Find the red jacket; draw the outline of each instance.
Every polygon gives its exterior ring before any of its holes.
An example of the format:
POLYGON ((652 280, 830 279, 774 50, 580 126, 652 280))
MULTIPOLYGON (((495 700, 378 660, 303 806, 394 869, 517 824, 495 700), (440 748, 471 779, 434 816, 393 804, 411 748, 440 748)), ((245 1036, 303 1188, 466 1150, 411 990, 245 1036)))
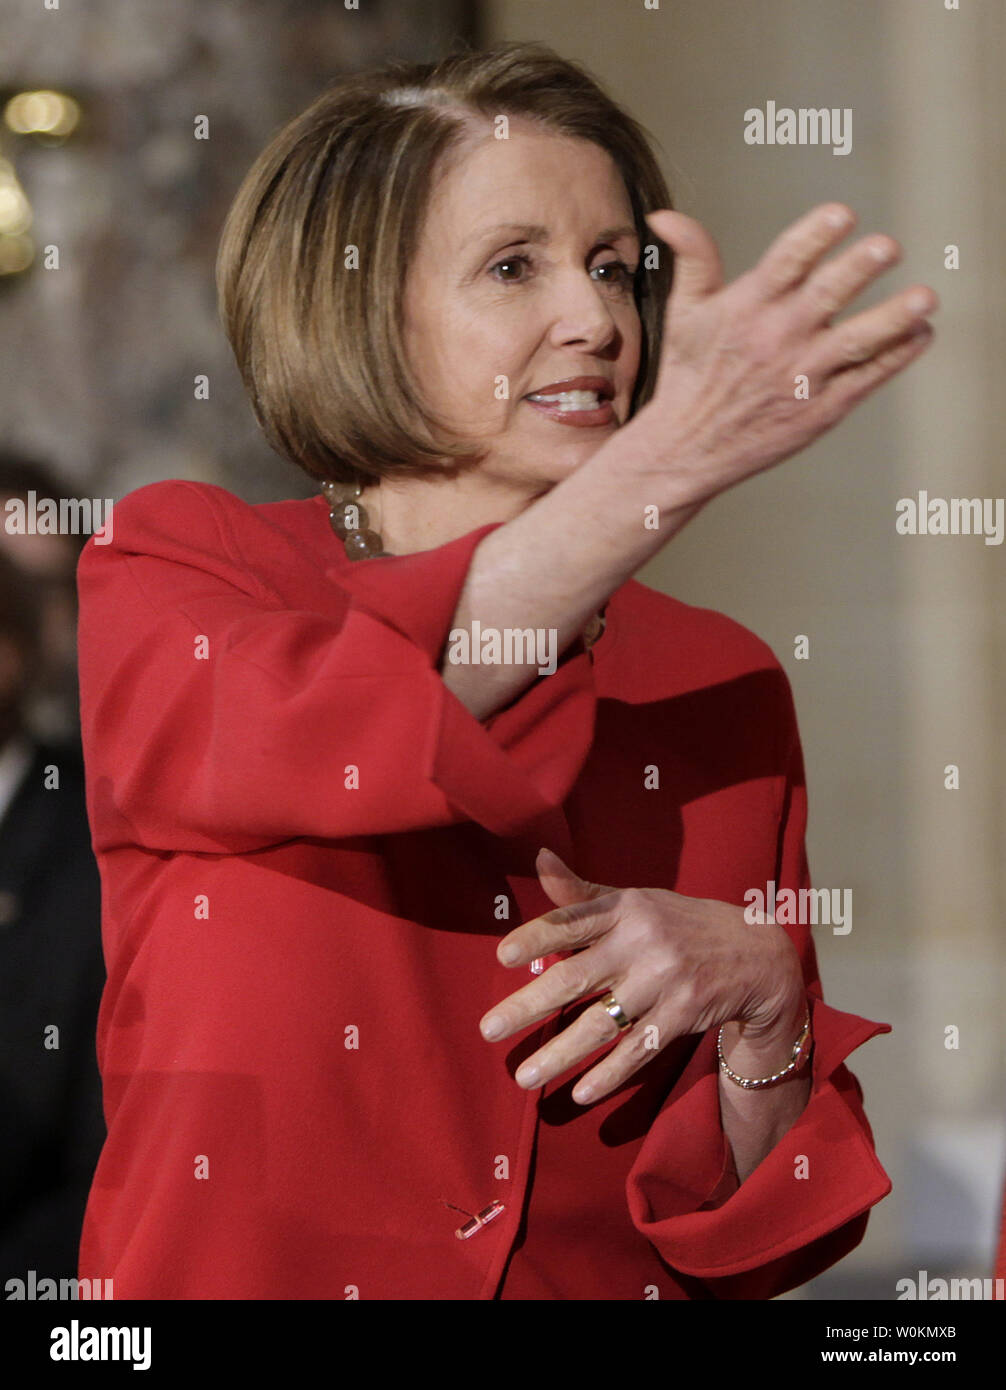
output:
POLYGON ((813 1093, 802 1117, 727 1202, 710 1205, 728 1159, 719 1113, 715 1030, 673 1041, 615 1094, 583 1108, 569 1098, 577 1073, 525 1094, 511 1078, 516 1066, 583 1006, 498 1045, 480 1038, 478 1019, 525 980, 495 961, 499 936, 554 906, 534 875, 534 854, 546 844, 588 880, 742 903, 749 887, 807 887, 803 761, 788 680, 769 648, 739 624, 630 581, 610 598, 606 631, 589 654, 578 641, 555 671, 482 724, 446 688, 437 669, 473 550, 492 525, 423 553, 350 563, 330 529, 323 498, 252 506, 216 486, 169 480, 141 488, 114 505, 112 544, 87 543, 79 563, 81 700, 89 817, 103 885, 103 937, 108 975, 97 1035, 109 1133, 91 1190, 81 1246, 80 1277, 113 1277, 116 1298, 617 1299, 766 1298, 815 1276, 862 1240, 869 1208, 890 1191, 846 1056, 887 1027, 823 1004, 809 928, 789 927, 803 962, 814 1022, 813 1093), (454 1231, 496 1198, 504 1214, 464 1241, 454 1231), (646 789, 645 769, 656 766, 660 787, 646 789))

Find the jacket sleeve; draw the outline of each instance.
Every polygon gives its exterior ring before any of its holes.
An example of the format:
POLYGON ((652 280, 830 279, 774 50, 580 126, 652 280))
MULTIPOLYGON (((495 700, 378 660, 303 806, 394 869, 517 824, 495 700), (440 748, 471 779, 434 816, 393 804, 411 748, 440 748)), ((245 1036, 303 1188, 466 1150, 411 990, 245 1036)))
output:
MULTIPOLYGON (((215 486, 173 480, 142 487, 114 505, 111 541, 91 536, 78 563, 81 717, 94 848, 130 843, 157 850, 246 852, 297 837, 333 838, 404 831, 474 820, 496 834, 510 834, 563 803, 591 747, 596 700, 591 664, 578 643, 547 679, 539 678, 509 705, 482 723, 452 694, 438 670, 474 548, 496 524, 484 526, 441 547, 416 554, 314 568, 317 592, 299 606, 283 599, 258 553, 276 532, 246 504, 215 486)), ((282 562, 297 569, 296 553, 282 562)))
MULTIPOLYGON (((650 1129, 626 1182, 631 1219, 671 1267, 702 1282, 713 1299, 768 1299, 809 1280, 841 1259, 864 1238, 869 1209, 891 1191, 891 1182, 877 1158, 859 1084, 843 1061, 855 1048, 891 1026, 837 1010, 823 1001, 814 945, 809 925, 786 925, 801 957, 814 1037, 811 1092, 804 1112, 746 1180, 721 1204, 714 1197, 726 1174, 730 1151, 720 1118, 716 1027, 705 1033, 650 1129)), ((788 681, 784 681, 789 735, 775 880, 778 890, 810 888, 805 842, 807 803, 802 754, 788 681)))

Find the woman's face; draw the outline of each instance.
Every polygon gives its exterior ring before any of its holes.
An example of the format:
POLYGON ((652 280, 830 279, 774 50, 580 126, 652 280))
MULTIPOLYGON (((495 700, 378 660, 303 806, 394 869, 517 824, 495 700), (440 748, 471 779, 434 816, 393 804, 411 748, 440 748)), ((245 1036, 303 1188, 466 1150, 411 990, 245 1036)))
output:
POLYGON ((409 362, 431 404, 450 420, 451 429, 485 455, 478 472, 488 480, 541 487, 559 481, 586 460, 626 420, 641 355, 641 324, 634 300, 632 279, 639 262, 640 247, 625 186, 611 155, 592 143, 545 132, 533 122, 511 118, 508 139, 477 135, 435 185, 417 252, 405 285, 405 344, 409 362), (574 389, 599 390, 601 397, 575 395, 562 402, 534 403, 528 396, 574 389))

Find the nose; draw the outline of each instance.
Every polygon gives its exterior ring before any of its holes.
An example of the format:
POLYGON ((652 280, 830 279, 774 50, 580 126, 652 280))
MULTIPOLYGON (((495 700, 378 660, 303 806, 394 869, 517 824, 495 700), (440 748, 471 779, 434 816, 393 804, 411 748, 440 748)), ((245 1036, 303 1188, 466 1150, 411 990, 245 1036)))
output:
POLYGON ((576 345, 598 355, 609 346, 617 334, 617 325, 603 287, 591 279, 587 270, 581 268, 565 270, 556 285, 552 310, 554 316, 550 335, 554 346, 576 345))

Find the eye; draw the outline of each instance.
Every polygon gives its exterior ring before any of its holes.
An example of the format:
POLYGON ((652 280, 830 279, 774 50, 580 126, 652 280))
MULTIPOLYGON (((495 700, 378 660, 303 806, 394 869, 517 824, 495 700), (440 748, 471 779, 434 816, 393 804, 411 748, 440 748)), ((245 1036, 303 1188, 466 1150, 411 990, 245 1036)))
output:
POLYGON ((594 268, 591 274, 599 271, 612 272, 611 276, 607 276, 600 282, 618 288, 630 288, 634 281, 635 273, 622 260, 610 261, 594 268))
MULTIPOLYGON (((636 272, 628 267, 624 261, 616 260, 595 267, 590 273, 593 277, 598 272, 606 272, 599 283, 621 290, 632 288, 636 272)), ((526 276, 522 275, 518 276, 507 272, 518 267, 531 268, 531 258, 525 255, 511 255, 495 263, 488 272, 501 283, 517 284, 522 283, 526 276)))
MULTIPOLYGON (((490 273, 493 274, 505 267, 524 266, 530 266, 530 260, 527 256, 519 255, 509 256, 495 264, 491 269, 490 273)), ((502 277, 502 283, 521 283, 516 277, 507 275, 502 277)))

